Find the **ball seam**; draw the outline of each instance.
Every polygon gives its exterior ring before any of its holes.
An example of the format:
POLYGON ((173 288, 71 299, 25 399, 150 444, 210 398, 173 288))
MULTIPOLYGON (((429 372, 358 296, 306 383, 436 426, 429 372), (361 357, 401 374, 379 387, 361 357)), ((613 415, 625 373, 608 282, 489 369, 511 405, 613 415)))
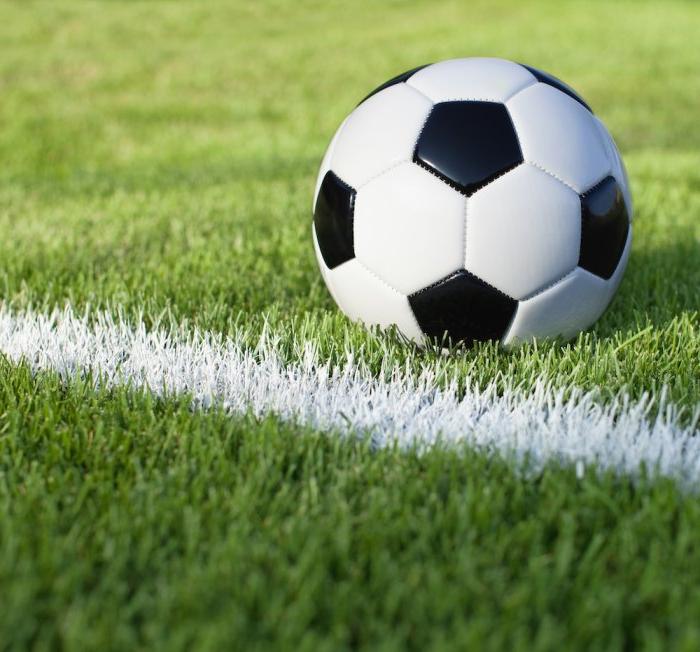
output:
POLYGON ((525 159, 525 163, 533 166, 556 180, 574 192, 578 195, 582 194, 571 184, 555 173, 546 168, 540 164, 530 160, 525 159))

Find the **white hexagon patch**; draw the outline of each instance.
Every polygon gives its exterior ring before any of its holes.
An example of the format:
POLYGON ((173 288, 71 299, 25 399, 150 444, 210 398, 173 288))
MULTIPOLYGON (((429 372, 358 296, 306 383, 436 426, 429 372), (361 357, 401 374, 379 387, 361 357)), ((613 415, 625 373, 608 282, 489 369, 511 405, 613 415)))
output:
POLYGON ((429 285, 461 267, 464 255, 464 220, 465 198, 445 183, 414 163, 405 163, 393 169, 370 182, 358 192, 355 205, 354 228, 355 255, 370 269, 393 287, 407 295, 429 285))
POLYGON ((375 176, 402 162, 411 161, 420 130, 433 106, 430 101, 414 89, 402 83, 390 87, 369 98, 361 104, 349 115, 337 140, 331 157, 330 168, 347 184, 356 190, 375 176))
POLYGON ((496 102, 504 102, 515 93, 529 85, 536 83, 536 79, 527 69, 513 62, 496 58, 465 58, 444 61, 425 67, 410 77, 406 84, 417 89, 436 103, 457 100, 476 100, 496 102))
POLYGON ((517 94, 506 103, 515 127, 525 161, 543 168, 575 189, 578 194, 585 192, 610 173, 611 167, 593 115, 579 103, 564 93, 546 84, 538 83, 517 94))
POLYGON ((579 198, 571 189, 547 174, 525 163, 511 171, 477 192, 467 203, 465 266, 467 270, 514 299, 524 299, 561 278, 576 267, 579 256, 581 233, 581 211, 579 198))

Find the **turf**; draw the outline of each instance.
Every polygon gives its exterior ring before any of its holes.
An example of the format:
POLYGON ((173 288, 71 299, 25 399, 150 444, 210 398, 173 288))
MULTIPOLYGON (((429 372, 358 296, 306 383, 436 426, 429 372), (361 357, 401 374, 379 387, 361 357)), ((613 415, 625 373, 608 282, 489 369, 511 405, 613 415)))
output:
MULTIPOLYGON (((367 91, 401 70, 451 56, 495 55, 530 63, 559 75, 579 90, 615 135, 628 165, 635 198, 635 239, 629 269, 614 305, 594 329, 570 345, 544 344, 505 354, 488 345, 449 358, 454 372, 484 384, 498 377, 526 388, 542 377, 557 385, 600 389, 602 399, 623 388, 634 396, 665 394, 689 413, 700 403, 700 134, 697 126, 700 6, 681 2, 585 3, 277 3, 266 5, 178 3, 7 3, 0 4, 0 230, 0 293, 9 305, 101 307, 154 322, 165 319, 227 333, 242 324, 256 332, 266 318, 292 342, 312 337, 331 360, 350 350, 371 362, 389 359, 417 366, 437 353, 423 354, 349 324, 335 310, 319 278, 310 242, 310 197, 320 156, 335 126, 367 91)), ((611 647, 696 647, 700 576, 693 543, 700 532, 698 502, 664 480, 634 485, 624 478, 585 476, 555 468, 526 479, 506 463, 471 454, 373 452, 364 443, 342 442, 275 422, 191 414, 186 402, 160 403, 127 392, 100 393, 81 385, 62 387, 50 376, 31 379, 26 369, 3 365, 0 410, 0 642, 9 648, 242 647, 466 647, 611 647)))
POLYGON ((3 418, 2 479, 0 490, 0 574, 4 607, 0 612, 3 639, 19 648, 112 649, 339 649, 369 646, 390 649, 519 647, 599 649, 680 644, 690 649, 700 642, 698 586, 700 503, 683 497, 671 481, 634 486, 611 476, 577 478, 574 471, 551 468, 525 482, 505 462, 443 451, 421 456, 396 450, 372 451, 365 442, 349 442, 279 425, 276 421, 233 420, 218 412, 192 416, 185 402, 156 403, 148 394, 98 393, 82 382, 66 388, 50 375, 34 380, 26 369, 11 370, 4 364, 0 397, 8 412, 3 418))

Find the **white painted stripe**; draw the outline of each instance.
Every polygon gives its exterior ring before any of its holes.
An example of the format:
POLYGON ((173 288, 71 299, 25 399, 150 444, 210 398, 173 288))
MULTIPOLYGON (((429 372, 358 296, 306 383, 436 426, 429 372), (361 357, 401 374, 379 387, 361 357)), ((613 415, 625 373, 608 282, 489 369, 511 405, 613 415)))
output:
POLYGON ((442 443, 449 445, 464 444, 521 461, 526 460, 533 471, 550 461, 575 465, 580 474, 588 467, 635 475, 643 467, 693 486, 700 480, 700 437, 697 432, 697 418, 689 425, 681 425, 676 412, 670 405, 652 420, 649 416, 649 400, 629 401, 623 396, 602 406, 589 394, 574 390, 565 399, 563 391, 540 384, 527 394, 513 389, 498 394, 494 385, 480 390, 473 388, 459 394, 454 383, 441 390, 435 382, 440 369, 429 365, 417 376, 398 369, 385 369, 375 376, 360 362, 349 359, 341 368, 324 365, 311 342, 300 343, 296 363, 283 363, 278 340, 268 334, 262 337, 256 348, 245 347, 243 334, 224 339, 208 333, 171 332, 160 328, 148 333, 143 324, 132 326, 103 312, 80 318, 69 309, 46 314, 13 311, 0 306, 0 350, 12 361, 24 360, 34 370, 52 370, 67 380, 90 372, 107 386, 127 385, 148 389, 160 396, 190 393, 197 408, 206 408, 218 402, 234 415, 251 411, 258 416, 273 413, 282 418, 325 431, 370 433, 378 447, 397 441, 402 445, 424 447, 442 443))

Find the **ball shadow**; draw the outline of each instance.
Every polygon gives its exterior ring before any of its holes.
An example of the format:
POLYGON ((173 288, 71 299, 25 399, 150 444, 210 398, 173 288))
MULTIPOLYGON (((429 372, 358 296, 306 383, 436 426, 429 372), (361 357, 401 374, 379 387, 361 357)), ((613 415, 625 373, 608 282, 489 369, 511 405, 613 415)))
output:
POLYGON ((640 247, 632 250, 627 270, 617 294, 610 306, 594 329, 598 336, 607 337, 619 331, 627 331, 650 324, 656 328, 663 328, 675 318, 685 313, 696 313, 700 308, 700 249, 692 237, 686 241, 665 247, 648 248, 640 247))

